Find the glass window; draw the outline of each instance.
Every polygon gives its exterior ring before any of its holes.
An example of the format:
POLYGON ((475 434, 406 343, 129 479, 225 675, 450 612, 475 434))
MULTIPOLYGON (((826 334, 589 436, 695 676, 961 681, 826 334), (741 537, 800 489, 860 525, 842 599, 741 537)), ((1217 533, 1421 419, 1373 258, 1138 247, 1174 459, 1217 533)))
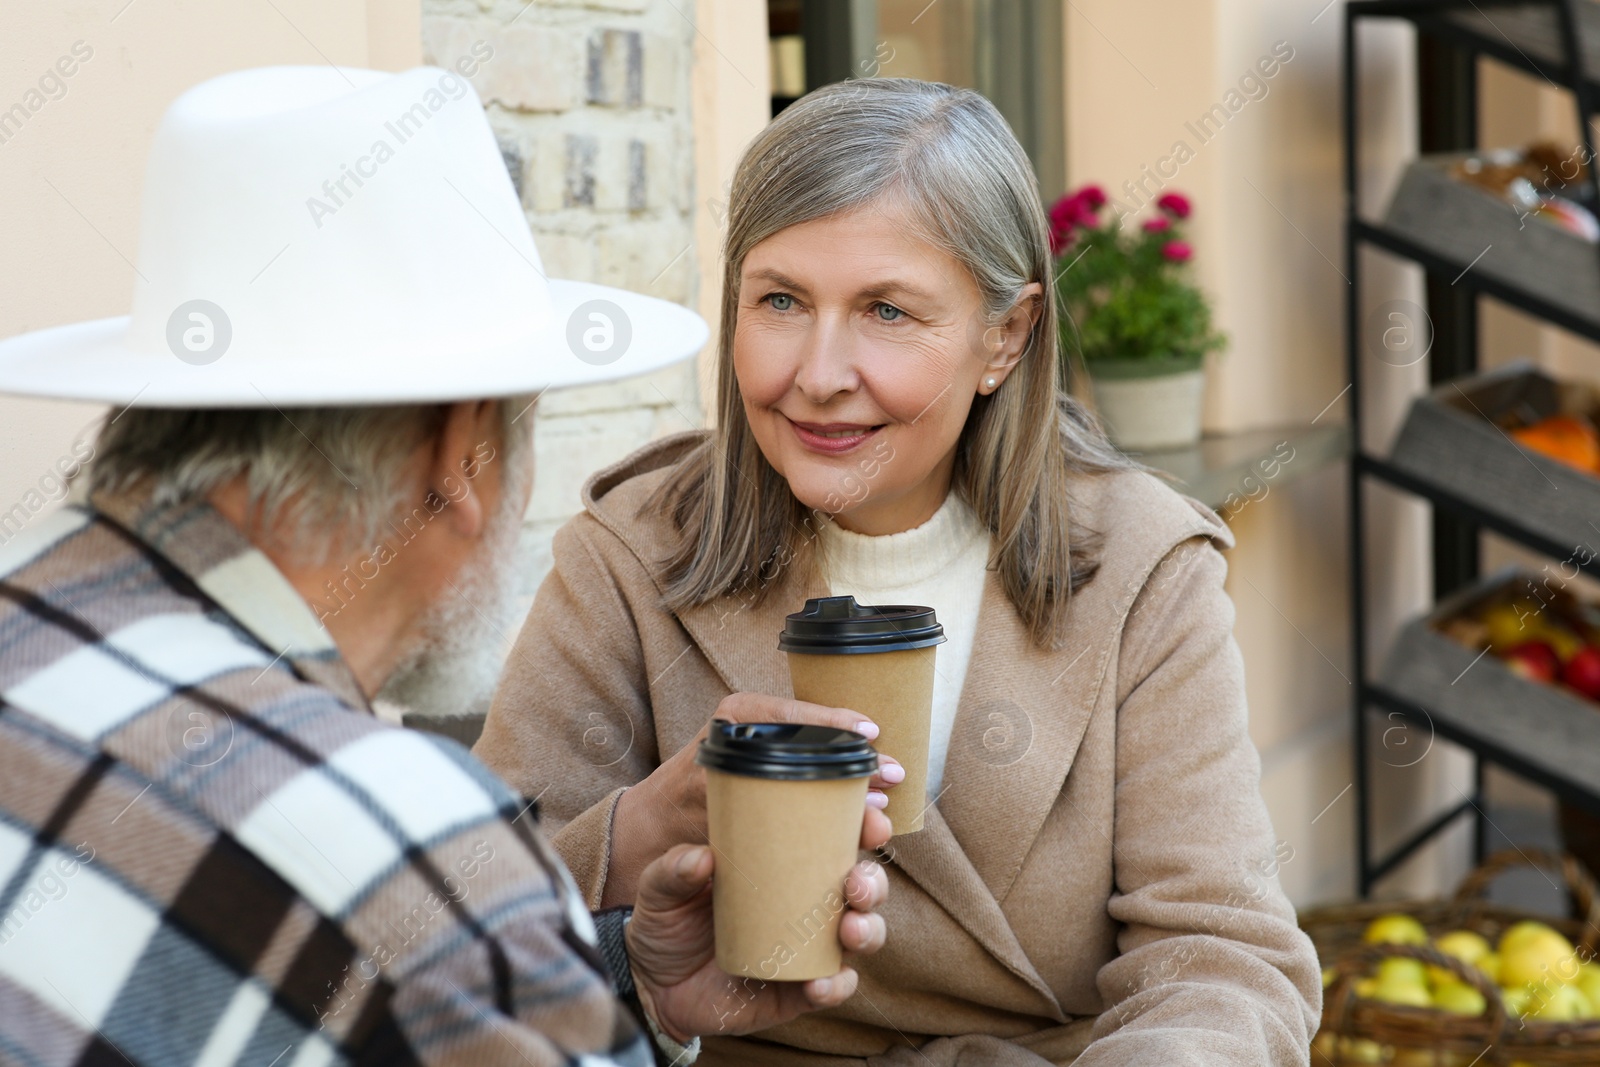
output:
POLYGON ((1062 69, 1063 24, 1061 0, 768 0, 774 115, 810 88, 852 77, 904 77, 938 81, 976 89, 988 96, 1005 116, 1035 165, 1043 197, 1052 198, 1065 184, 1064 88, 1062 69))

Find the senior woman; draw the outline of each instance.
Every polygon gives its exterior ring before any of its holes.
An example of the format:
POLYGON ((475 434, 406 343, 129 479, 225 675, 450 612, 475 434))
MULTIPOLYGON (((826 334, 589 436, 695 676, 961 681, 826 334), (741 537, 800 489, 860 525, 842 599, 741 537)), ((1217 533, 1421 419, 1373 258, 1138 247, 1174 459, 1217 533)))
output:
MULTIPOLYGON (((934 605, 950 640, 938 650, 927 826, 882 850, 893 888, 883 911, 892 935, 844 1007, 744 1039, 708 1040, 702 1062, 717 1064, 1259 1065, 1305 1063, 1321 997, 1316 959, 1276 881, 1276 843, 1261 799, 1221 549, 1233 541, 1216 516, 1120 458, 1062 389, 1046 225, 1031 167, 997 111, 978 94, 931 83, 871 78, 819 89, 785 111, 749 147, 734 177, 727 229, 716 428, 654 443, 589 481, 583 512, 556 536, 553 565, 518 641, 476 752, 542 806, 556 843, 595 908, 629 901, 645 860, 678 841, 704 840, 704 783, 693 756, 710 717, 743 715, 740 693, 790 694, 777 633, 807 597, 848 594, 867 602, 934 605)), ((856 724, 857 714, 796 704, 794 715, 856 724)))

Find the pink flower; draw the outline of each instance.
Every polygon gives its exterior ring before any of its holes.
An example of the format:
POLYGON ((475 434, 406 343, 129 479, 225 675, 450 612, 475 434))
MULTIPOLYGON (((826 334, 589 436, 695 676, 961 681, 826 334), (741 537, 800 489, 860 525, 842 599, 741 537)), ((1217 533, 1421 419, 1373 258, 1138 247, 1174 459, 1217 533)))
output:
POLYGON ((1161 254, 1167 260, 1180 263, 1189 261, 1193 254, 1192 246, 1188 242, 1175 240, 1168 242, 1162 247, 1161 254))
POLYGON ((1077 226, 1092 227, 1098 223, 1095 213, 1107 203, 1107 197, 1099 185, 1088 185, 1057 200, 1048 211, 1052 227, 1064 233, 1069 232, 1077 226))
POLYGON ((1064 234, 1081 224, 1087 225, 1093 220, 1089 210, 1077 194, 1061 197, 1049 210, 1049 219, 1053 230, 1064 234))
POLYGON ((1171 226, 1170 220, 1164 216, 1157 216, 1147 220, 1141 225, 1144 231, 1150 233, 1157 233, 1169 230, 1171 226))
POLYGON ((1049 236, 1049 249, 1052 257, 1058 257, 1074 243, 1074 234, 1071 230, 1063 231, 1052 227, 1049 236))
POLYGON ((1177 193, 1169 193, 1160 197, 1157 202, 1158 209, 1178 219, 1186 219, 1191 213, 1192 207, 1187 197, 1177 193))

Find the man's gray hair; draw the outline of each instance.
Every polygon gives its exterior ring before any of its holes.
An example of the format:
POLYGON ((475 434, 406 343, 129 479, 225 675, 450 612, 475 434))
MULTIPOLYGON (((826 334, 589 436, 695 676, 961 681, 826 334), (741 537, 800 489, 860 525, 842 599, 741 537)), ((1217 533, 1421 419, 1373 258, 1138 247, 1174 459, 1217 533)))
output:
MULTIPOLYGON (((147 483, 157 504, 170 504, 204 498, 219 486, 242 477, 247 488, 251 522, 267 529, 288 522, 295 553, 312 563, 389 538, 394 519, 423 502, 409 499, 401 476, 406 459, 442 430, 447 408, 445 404, 384 406, 205 410, 126 409, 101 430, 88 476, 90 492, 120 492, 147 483)), ((516 471, 531 445, 528 424, 519 421, 532 406, 533 396, 500 400, 499 440, 488 442, 487 462, 497 459, 516 471)))

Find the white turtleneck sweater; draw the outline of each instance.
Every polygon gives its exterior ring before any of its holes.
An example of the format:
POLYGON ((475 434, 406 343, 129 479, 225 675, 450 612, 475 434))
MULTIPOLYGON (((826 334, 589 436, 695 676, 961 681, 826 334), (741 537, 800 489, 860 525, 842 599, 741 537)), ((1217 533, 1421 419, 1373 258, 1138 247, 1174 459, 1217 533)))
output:
POLYGON ((830 523, 821 528, 821 563, 831 596, 853 595, 860 604, 906 604, 931 606, 944 629, 948 641, 937 647, 927 790, 930 804, 939 796, 956 712, 973 645, 990 549, 990 534, 953 491, 933 517, 919 527, 898 534, 871 536, 850 532, 830 523))

